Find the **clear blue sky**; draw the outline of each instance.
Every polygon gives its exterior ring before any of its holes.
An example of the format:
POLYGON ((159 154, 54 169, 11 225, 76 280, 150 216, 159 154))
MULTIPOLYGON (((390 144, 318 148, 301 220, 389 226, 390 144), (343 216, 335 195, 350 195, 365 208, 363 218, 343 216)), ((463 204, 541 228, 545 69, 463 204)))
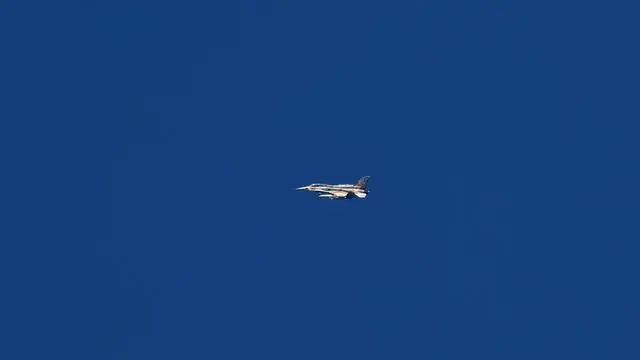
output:
POLYGON ((315 360, 368 359, 638 359, 639 302, 640 100, 639 2, 551 0, 523 1, 170 1, 130 0, 126 1, 3 1, 0 7, 0 81, 5 219, 2 256, 2 359, 242 359, 315 360), (323 201, 293 188, 315 182, 348 183, 370 174, 371 197, 360 201, 323 201))

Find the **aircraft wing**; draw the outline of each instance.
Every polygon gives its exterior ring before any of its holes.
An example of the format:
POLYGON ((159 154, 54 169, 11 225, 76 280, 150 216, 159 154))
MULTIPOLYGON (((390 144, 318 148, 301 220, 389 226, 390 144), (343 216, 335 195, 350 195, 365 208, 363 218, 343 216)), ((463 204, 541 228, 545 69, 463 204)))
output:
POLYGON ((338 198, 344 198, 348 197, 349 193, 348 191, 330 190, 326 191, 323 191, 323 192, 331 195, 331 197, 338 198))

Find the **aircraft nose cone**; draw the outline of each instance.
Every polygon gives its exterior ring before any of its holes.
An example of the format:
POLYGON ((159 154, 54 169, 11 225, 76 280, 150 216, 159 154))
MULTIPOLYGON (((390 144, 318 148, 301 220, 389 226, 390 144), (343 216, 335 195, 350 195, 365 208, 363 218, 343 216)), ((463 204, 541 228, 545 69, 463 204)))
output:
POLYGON ((307 186, 303 186, 303 187, 296 188, 296 190, 306 190, 307 188, 307 186))

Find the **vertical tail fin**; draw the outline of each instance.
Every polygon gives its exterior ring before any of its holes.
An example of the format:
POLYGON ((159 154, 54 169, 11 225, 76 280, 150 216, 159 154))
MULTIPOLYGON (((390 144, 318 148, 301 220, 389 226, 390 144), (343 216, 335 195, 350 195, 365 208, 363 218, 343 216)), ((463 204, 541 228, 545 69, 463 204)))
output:
POLYGON ((360 178, 355 185, 357 187, 362 189, 366 189, 370 176, 365 176, 361 178, 360 178))

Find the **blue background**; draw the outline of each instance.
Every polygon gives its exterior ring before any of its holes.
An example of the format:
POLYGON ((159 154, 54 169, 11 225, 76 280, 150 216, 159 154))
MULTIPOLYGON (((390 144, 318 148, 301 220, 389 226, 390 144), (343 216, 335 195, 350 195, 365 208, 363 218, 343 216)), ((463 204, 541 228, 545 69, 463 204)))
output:
POLYGON ((639 359, 638 261, 640 181, 638 3, 634 1, 352 1, 128 1, 4 1, 0 6, 0 82, 3 166, 2 307, 2 359, 639 359), (371 197, 357 201, 329 201, 293 188, 315 182, 350 183, 370 174, 371 197))

